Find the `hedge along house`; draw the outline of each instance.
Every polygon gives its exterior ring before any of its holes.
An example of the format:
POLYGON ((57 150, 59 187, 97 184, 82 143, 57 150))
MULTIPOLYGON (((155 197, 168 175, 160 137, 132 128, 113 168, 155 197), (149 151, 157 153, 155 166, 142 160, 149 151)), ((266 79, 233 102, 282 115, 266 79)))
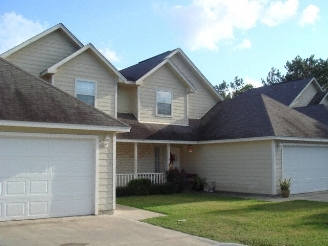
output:
POLYGON ((128 126, 112 117, 86 104, 53 86, 47 82, 33 76, 0 57, 0 201, 0 221, 9 220, 55 217, 104 213, 110 213, 115 207, 115 170, 116 148, 116 133, 130 131, 128 126))

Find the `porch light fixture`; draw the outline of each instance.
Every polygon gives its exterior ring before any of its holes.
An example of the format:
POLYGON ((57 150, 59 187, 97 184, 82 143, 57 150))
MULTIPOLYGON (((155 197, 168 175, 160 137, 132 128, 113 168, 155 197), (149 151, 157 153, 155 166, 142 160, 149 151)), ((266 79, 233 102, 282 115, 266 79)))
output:
POLYGON ((110 137, 108 135, 108 133, 104 139, 104 146, 106 149, 109 145, 110 137))
POLYGON ((193 151, 192 147, 193 146, 189 145, 188 150, 189 153, 192 153, 193 151))

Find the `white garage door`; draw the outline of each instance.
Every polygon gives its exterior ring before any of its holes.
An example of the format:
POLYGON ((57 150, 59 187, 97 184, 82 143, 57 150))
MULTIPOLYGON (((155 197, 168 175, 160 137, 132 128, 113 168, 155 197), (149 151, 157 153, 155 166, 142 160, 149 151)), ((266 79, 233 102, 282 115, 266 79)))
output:
POLYGON ((292 194, 328 190, 328 146, 283 146, 283 178, 292 178, 291 185, 290 189, 292 194))
POLYGON ((55 217, 92 214, 95 212, 95 152, 94 141, 91 139, 35 138, 18 138, 0 137, 0 220, 26 219, 37 218, 55 217))

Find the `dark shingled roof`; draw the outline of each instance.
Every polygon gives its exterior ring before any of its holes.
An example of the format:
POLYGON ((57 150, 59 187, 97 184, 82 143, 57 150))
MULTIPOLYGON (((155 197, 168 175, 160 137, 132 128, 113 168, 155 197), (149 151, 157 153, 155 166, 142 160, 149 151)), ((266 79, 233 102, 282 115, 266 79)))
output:
POLYGON ((173 52, 174 51, 168 51, 153 57, 140 62, 134 65, 129 67, 122 70, 120 70, 120 72, 124 77, 130 81, 136 81, 146 74, 154 68, 164 60, 167 56, 173 52))
POLYGON ((88 105, 42 80, 26 72, 5 60, 0 57, 0 120, 32 122, 51 123, 56 123, 75 124, 99 126, 120 127, 128 127, 127 125, 104 113, 88 105))
POLYGON ((118 113, 118 119, 122 121, 131 126, 131 131, 128 133, 121 133, 117 134, 117 139, 129 139, 152 140, 159 140, 182 141, 197 141, 198 135, 199 120, 189 119, 189 126, 169 125, 158 124, 142 123, 138 122, 136 118, 132 114, 118 113))
POLYGON ((305 87, 313 78, 309 78, 305 79, 293 81, 274 84, 269 86, 265 86, 248 90, 237 97, 245 97, 263 94, 272 98, 279 102, 289 106, 295 99, 305 87))
POLYGON ((301 107, 295 108, 294 109, 316 120, 327 125, 328 125, 328 107, 322 104, 318 104, 316 105, 310 105, 305 107, 301 107))
POLYGON ((218 102, 201 120, 200 133, 199 131, 200 140, 212 140, 233 139, 259 137, 264 137, 268 136, 279 137, 322 138, 328 138, 328 128, 327 126, 288 107, 274 100, 267 96, 258 94, 258 95, 246 97, 238 97, 234 99, 218 102))

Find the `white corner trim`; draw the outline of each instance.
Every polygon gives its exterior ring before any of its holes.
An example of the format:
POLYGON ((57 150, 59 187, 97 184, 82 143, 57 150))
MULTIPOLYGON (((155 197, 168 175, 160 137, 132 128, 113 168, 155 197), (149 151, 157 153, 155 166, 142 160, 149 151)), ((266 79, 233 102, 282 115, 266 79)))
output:
POLYGON ((32 122, 14 121, 12 121, 0 120, 0 126, 17 127, 41 128, 52 129, 67 129, 96 131, 100 131, 119 132, 129 132, 131 128, 132 127, 125 127, 105 126, 87 125, 77 124, 55 123, 32 122))
POLYGON ((94 175, 95 179, 94 184, 95 184, 94 191, 95 192, 94 199, 95 199, 94 204, 95 211, 94 212, 95 215, 98 215, 99 207, 99 202, 98 204, 99 198, 99 162, 99 136, 96 136, 95 143, 95 162, 94 175))

